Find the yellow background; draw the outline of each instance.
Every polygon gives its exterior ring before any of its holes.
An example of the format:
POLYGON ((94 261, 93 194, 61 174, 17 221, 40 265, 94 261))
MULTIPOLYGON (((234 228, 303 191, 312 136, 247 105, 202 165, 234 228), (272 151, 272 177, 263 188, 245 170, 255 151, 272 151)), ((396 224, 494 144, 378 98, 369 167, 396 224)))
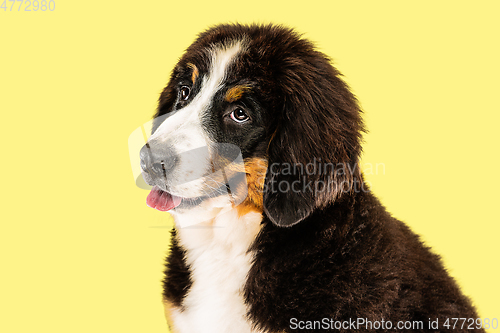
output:
POLYGON ((421 1, 412 3, 404 1, 303 1, 67 1, 57 0, 54 12, 17 12, 18 1, 13 12, 0 10, 1 207, 0 332, 166 332, 160 297, 163 259, 171 224, 168 215, 148 208, 145 203, 147 191, 135 187, 129 160, 127 142, 129 134, 152 116, 158 96, 176 60, 199 32, 218 22, 277 22, 295 27, 332 58, 361 102, 370 133, 365 136, 363 163, 367 166, 379 163, 378 174, 367 175, 373 189, 392 213, 409 224, 443 258, 448 269, 477 306, 481 317, 500 318, 499 263, 498 155, 499 133, 499 6, 497 1, 421 1))

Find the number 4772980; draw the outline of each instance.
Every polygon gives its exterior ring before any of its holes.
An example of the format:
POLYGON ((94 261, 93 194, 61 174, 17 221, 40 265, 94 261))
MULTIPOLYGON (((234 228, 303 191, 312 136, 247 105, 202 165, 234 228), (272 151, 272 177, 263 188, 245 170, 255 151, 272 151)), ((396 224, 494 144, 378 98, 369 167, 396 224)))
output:
POLYGON ((0 9, 12 11, 27 11, 55 11, 55 0, 42 0, 40 1, 36 0, 30 1, 32 0, 4 0, 0 6, 0 9), (22 8, 24 4, 24 10, 22 8), (10 4, 10 8, 8 7, 10 4))

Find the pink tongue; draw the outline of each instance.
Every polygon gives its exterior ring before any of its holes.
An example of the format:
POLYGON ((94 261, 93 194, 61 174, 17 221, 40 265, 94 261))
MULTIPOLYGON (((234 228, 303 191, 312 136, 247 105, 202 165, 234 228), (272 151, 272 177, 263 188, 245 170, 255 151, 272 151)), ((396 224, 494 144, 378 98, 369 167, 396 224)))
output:
POLYGON ((176 207, 181 203, 182 199, 178 197, 172 195, 167 192, 162 191, 158 186, 154 186, 149 194, 147 198, 147 205, 152 208, 162 211, 168 211, 176 207))

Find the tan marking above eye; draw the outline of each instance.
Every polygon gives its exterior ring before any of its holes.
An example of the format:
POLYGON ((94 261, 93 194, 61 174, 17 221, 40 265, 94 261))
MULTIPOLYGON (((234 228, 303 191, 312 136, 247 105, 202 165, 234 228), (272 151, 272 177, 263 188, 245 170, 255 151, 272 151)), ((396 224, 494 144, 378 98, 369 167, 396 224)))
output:
POLYGON ((199 71, 195 65, 191 63, 187 63, 187 67, 191 69, 192 69, 192 75, 191 79, 193 84, 195 83, 199 75, 199 71))
POLYGON ((225 97, 226 102, 234 102, 240 99, 243 95, 243 94, 251 89, 251 87, 246 85, 237 85, 227 90, 225 97))

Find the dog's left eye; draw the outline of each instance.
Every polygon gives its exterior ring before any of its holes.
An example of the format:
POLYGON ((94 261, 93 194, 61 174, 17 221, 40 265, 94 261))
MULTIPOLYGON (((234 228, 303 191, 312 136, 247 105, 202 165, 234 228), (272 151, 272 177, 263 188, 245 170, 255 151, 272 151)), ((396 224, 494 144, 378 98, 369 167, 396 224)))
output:
POLYGON ((189 98, 190 94, 190 88, 186 86, 182 86, 180 90, 180 96, 181 100, 185 101, 189 98))
POLYGON ((247 114, 242 108, 238 108, 238 109, 233 110, 230 115, 231 119, 238 123, 242 123, 247 121, 249 120, 249 116, 247 114))

